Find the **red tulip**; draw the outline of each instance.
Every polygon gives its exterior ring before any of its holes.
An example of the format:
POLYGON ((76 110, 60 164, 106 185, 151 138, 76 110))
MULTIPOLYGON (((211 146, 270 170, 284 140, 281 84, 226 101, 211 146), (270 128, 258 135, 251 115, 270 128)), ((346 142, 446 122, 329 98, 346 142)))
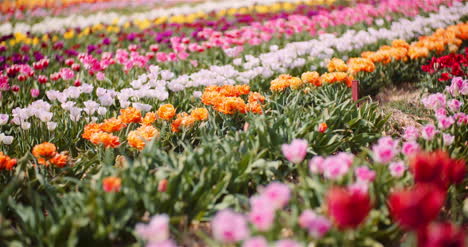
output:
POLYGON ((43 75, 39 75, 38 77, 38 81, 40 84, 44 84, 47 83, 48 79, 47 77, 43 75))
POLYGON ((466 171, 466 165, 464 160, 460 159, 458 160, 452 160, 452 161, 446 168, 446 170, 447 176, 450 182, 454 184, 458 184, 462 182, 465 177, 466 171))
POLYGON ((79 79, 76 79, 74 82, 74 86, 77 87, 81 86, 81 83, 79 79))
POLYGON ((168 184, 168 180, 166 179, 164 179, 160 181, 158 185, 158 191, 161 192, 166 192, 167 190, 168 184))
POLYGON ((66 65, 69 66, 73 65, 74 64, 74 60, 72 59, 66 59, 65 62, 66 65))
POLYGON ((465 235, 464 230, 460 228, 449 222, 444 223, 434 223, 423 229, 418 232, 418 247, 465 247, 465 235))
POLYGON ((460 183, 463 179, 465 175, 466 171, 465 164, 463 160, 455 160, 450 158, 448 154, 442 151, 437 151, 432 153, 420 153, 414 156, 410 164, 410 170, 414 177, 415 183, 432 183, 437 185, 445 189, 452 184, 460 183))
POLYGON ((318 127, 318 131, 321 133, 324 133, 328 128, 327 124, 325 123, 320 123, 318 127))
POLYGON ((23 81, 27 80, 27 76, 23 74, 21 74, 17 76, 17 78, 19 81, 23 81))
POLYGON ((54 73, 50 75, 50 79, 53 81, 56 81, 60 79, 61 77, 60 73, 54 73))
POLYGON ((333 188, 328 192, 326 200, 327 202, 327 207, 329 215, 333 218, 338 227, 342 229, 347 228, 355 228, 362 223, 367 216, 371 208, 371 201, 369 196, 367 193, 363 193, 357 190, 353 190, 341 188, 333 188))
POLYGON ((438 187, 432 184, 416 184, 415 186, 409 189, 392 193, 390 196, 388 201, 390 212, 394 220, 398 222, 403 227, 409 229, 417 229, 425 226, 435 218, 436 218, 444 203, 445 199, 445 192, 438 187))
POLYGON ((79 71, 81 67, 80 64, 76 63, 75 63, 73 64, 72 64, 71 68, 73 69, 71 70, 78 71, 79 71))
POLYGON ((12 91, 15 92, 19 92, 20 88, 18 85, 13 85, 11 88, 12 91))
POLYGON ((34 62, 33 64, 33 68, 36 70, 42 70, 43 68, 43 64, 40 62, 34 62))
POLYGON ((450 74, 448 73, 442 73, 440 78, 437 80, 442 81, 446 81, 450 79, 451 79, 450 74))

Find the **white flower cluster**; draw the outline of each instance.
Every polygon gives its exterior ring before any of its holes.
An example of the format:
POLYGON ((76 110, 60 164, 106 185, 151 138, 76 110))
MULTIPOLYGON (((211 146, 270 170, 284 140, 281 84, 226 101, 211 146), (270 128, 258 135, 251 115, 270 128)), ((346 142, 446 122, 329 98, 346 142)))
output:
MULTIPOLYGON (((13 141, 13 136, 9 136, 4 134, 5 133, 0 133, 0 144, 10 145, 13 141)), ((9 117, 7 114, 0 114, 0 125, 4 125, 8 123, 9 117)))
POLYGON ((24 108, 17 107, 12 110, 12 116, 11 123, 18 125, 24 130, 30 129, 31 123, 27 121, 33 117, 37 118, 42 122, 54 125, 55 123, 51 121, 54 114, 49 110, 51 110, 51 106, 49 103, 42 100, 38 100, 33 102, 28 106, 24 108))
POLYGON ((169 17, 173 15, 186 15, 201 12, 206 13, 227 9, 254 6, 258 4, 268 5, 280 2, 298 2, 298 0, 237 0, 235 1, 211 1, 195 5, 195 6, 187 4, 167 9, 168 8, 157 8, 150 11, 137 13, 123 16, 121 13, 113 12, 99 12, 95 14, 85 16, 79 15, 72 15, 65 17, 47 17, 35 24, 31 24, 23 22, 19 22, 14 25, 8 22, 0 25, 0 35, 9 35, 17 32, 24 33, 30 32, 35 33, 64 32, 66 28, 83 28, 99 24, 115 24, 122 25, 130 21, 151 19, 152 20, 161 17, 169 17))

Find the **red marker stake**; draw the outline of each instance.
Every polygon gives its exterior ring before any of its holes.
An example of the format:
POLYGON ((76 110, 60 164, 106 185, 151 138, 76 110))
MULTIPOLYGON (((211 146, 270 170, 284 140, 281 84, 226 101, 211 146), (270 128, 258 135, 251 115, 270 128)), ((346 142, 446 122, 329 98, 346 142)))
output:
POLYGON ((352 83, 352 98, 354 102, 357 102, 358 101, 360 97, 359 96, 359 81, 357 80, 353 80, 352 83))

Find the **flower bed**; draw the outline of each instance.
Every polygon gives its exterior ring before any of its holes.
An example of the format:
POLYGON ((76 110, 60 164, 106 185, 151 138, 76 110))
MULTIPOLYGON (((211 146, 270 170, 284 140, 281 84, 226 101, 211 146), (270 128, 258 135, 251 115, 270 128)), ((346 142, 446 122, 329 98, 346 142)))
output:
POLYGON ((5 245, 78 246, 86 245, 123 246, 331 246, 464 246, 465 200, 467 143, 467 106, 468 82, 465 71, 468 3, 453 1, 415 1, 399 0, 361 3, 346 7, 328 6, 312 7, 316 2, 310 1, 304 11, 295 4, 270 2, 270 6, 226 3, 211 7, 221 12, 226 5, 264 14, 242 22, 246 15, 214 14, 201 21, 203 27, 191 39, 187 36, 198 27, 184 22, 177 35, 168 34, 169 42, 145 40, 155 38, 154 28, 173 26, 178 20, 148 25, 137 20, 131 26, 112 24, 55 31, 46 35, 16 33, 0 48, 2 69, 0 79, 0 238, 5 245), (411 82, 421 89, 420 104, 427 115, 416 125, 399 126, 403 133, 389 132, 389 115, 372 96, 387 86, 411 82), (360 98, 353 101, 350 86, 360 81, 360 98), (225 20, 236 20, 222 31, 225 20), (300 13, 309 10, 320 10, 311 14, 300 13))

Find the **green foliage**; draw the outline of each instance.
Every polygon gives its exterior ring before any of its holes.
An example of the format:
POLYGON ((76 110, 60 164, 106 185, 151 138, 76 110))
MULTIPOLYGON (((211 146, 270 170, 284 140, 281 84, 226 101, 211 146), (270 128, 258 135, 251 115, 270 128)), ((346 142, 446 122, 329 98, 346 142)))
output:
MULTIPOLYGON (((145 216, 160 213, 167 213, 175 223, 188 225, 193 220, 199 221, 211 216, 218 205, 225 205, 230 195, 251 195, 257 186, 275 180, 295 179, 298 170, 285 161, 279 147, 294 138, 305 138, 310 144, 309 154, 329 155, 341 150, 356 151, 368 145, 379 137, 387 118, 382 116, 375 103, 363 103, 359 108, 350 98, 350 90, 339 84, 316 89, 308 93, 297 91, 272 96, 263 115, 254 114, 229 116, 219 115, 195 129, 184 131, 171 140, 156 140, 135 158, 122 161, 110 150, 98 150, 99 160, 78 162, 75 166, 58 171, 21 165, 0 197, 0 201, 8 203, 1 206, 2 214, 16 222, 9 229, 14 229, 16 240, 28 246, 33 243, 44 246, 81 245, 100 243, 106 245, 133 242, 133 226, 145 216), (107 193, 102 190, 101 178, 112 175, 122 178, 121 192, 107 193), (317 132, 317 125, 325 121, 329 127, 325 133, 317 132), (161 180, 168 180, 167 190, 163 192, 157 189, 161 180), (246 122, 250 126, 244 131, 241 126, 246 122), (119 161, 114 165, 116 157, 119 161)), ((233 204, 243 197, 234 197, 233 204)), ((8 236, 10 231, 0 231, 8 236)))

